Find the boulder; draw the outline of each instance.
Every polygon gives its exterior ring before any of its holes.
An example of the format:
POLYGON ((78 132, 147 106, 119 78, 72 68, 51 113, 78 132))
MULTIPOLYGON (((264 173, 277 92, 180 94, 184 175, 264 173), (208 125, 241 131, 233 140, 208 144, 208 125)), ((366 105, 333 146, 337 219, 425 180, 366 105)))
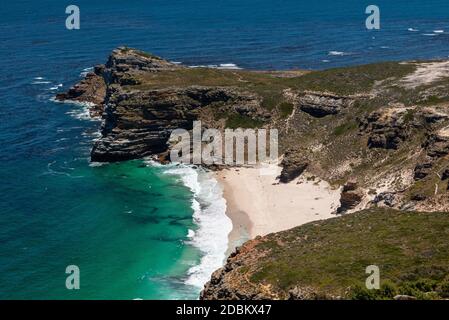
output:
POLYGON ((294 180, 300 176, 304 172, 308 166, 308 162, 305 159, 295 156, 295 152, 289 151, 284 155, 283 161, 281 162, 282 170, 280 175, 278 178, 281 183, 288 183, 294 180))
POLYGON ((363 190, 359 189, 357 183, 353 181, 348 181, 343 187, 340 199, 340 206, 337 210, 337 213, 343 213, 349 210, 356 208, 360 204, 363 199, 364 195, 363 190))
POLYGON ((424 179, 426 177, 432 172, 432 168, 433 166, 431 162, 425 162, 423 163, 417 164, 414 170, 414 179, 415 181, 424 179))

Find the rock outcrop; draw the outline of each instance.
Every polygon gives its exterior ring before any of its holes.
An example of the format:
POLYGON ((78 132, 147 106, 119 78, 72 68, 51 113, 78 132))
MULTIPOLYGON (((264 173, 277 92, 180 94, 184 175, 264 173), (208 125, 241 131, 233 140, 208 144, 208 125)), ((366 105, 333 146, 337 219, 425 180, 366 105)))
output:
POLYGON ((91 156, 93 161, 106 162, 120 161, 139 158, 163 152, 169 148, 167 143, 172 131, 176 129, 192 130, 193 121, 198 119, 201 109, 214 103, 225 102, 231 104, 244 100, 243 96, 228 88, 216 88, 192 86, 187 88, 172 88, 129 92, 118 90, 110 94, 107 106, 105 110, 105 119, 102 132, 102 138, 97 141, 93 148, 91 156))
POLYGON ((387 108, 379 110, 373 112, 367 116, 361 121, 360 126, 362 132, 368 133, 368 148, 398 149, 400 144, 405 140, 406 140, 410 133, 410 127, 408 126, 407 119, 408 110, 404 108, 387 108))
POLYGON ((56 95, 55 99, 61 101, 69 100, 89 104, 91 117, 101 116, 104 110, 104 102, 106 95, 107 86, 103 78, 104 67, 102 64, 94 67, 93 72, 89 72, 80 82, 72 87, 65 93, 60 93, 56 95))
POLYGON ((94 145, 91 154, 92 161, 109 162, 128 160, 166 152, 169 147, 167 143, 171 133, 175 129, 192 129, 193 121, 200 118, 201 109, 213 105, 218 105, 223 113, 233 113, 260 121, 264 121, 271 116, 259 108, 260 101, 254 94, 242 92, 235 88, 227 87, 189 85, 177 87, 174 86, 135 89, 148 74, 156 74, 160 72, 174 72, 186 68, 167 61, 161 58, 133 49, 122 47, 113 51, 105 65, 96 67, 94 73, 90 73, 83 80, 68 91, 57 96, 58 100, 72 100, 91 103, 95 106, 95 112, 99 111, 98 106, 101 106, 101 113, 103 117, 102 136, 94 145))
POLYGON ((416 165, 414 173, 414 180, 421 180, 425 178, 435 171, 434 164, 442 158, 449 155, 449 128, 445 127, 435 132, 430 133, 427 138, 423 145, 423 148, 425 152, 424 158, 416 165))
POLYGON ((288 183, 294 180, 300 176, 304 172, 308 166, 308 161, 298 155, 298 153, 290 150, 286 152, 283 159, 281 164, 282 168, 281 173, 278 180, 282 183, 288 183))
POLYGON ((337 210, 337 213, 344 213, 350 210, 355 208, 362 202, 364 195, 363 191, 360 189, 355 181, 348 181, 343 187, 341 194, 340 201, 340 206, 337 210))
POLYGON ((342 110, 350 106, 355 101, 350 97, 337 95, 328 93, 318 92, 305 92, 298 100, 299 109, 309 114, 314 117, 320 118, 324 117, 328 115, 333 115, 337 114, 342 110))

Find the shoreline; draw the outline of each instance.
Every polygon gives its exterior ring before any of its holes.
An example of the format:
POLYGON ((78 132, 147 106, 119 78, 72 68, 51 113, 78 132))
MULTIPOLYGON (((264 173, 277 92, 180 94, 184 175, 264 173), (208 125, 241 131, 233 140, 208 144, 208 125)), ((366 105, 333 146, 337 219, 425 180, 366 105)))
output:
POLYGON ((340 196, 340 189, 333 189, 326 181, 311 178, 304 175, 287 184, 280 184, 276 179, 277 175, 260 175, 259 168, 242 167, 224 169, 215 173, 216 178, 223 190, 223 196, 226 201, 226 215, 231 219, 233 227, 228 237, 229 241, 228 255, 238 246, 247 240, 253 239, 258 236, 262 236, 275 232, 286 230, 314 221, 327 219, 335 217, 334 213, 339 204, 340 196))

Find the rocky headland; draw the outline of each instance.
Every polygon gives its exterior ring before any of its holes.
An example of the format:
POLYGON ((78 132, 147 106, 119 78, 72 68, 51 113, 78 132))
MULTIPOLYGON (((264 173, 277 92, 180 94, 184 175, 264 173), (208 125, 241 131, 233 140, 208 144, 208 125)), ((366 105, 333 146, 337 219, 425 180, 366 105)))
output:
MULTIPOLYGON (((390 62, 320 71, 265 71, 223 70, 182 66, 138 50, 122 47, 113 51, 106 64, 97 66, 79 83, 66 92, 56 95, 57 100, 72 100, 89 104, 92 116, 102 116, 101 138, 93 144, 91 161, 106 162, 122 161, 152 156, 162 161, 169 161, 170 133, 177 128, 192 129, 193 120, 201 120, 204 128, 278 128, 282 170, 278 179, 280 184, 288 184, 305 174, 325 181, 341 192, 340 206, 334 212, 344 216, 324 222, 316 232, 324 236, 336 229, 355 235, 347 241, 363 241, 362 233, 353 232, 356 224, 368 234, 380 224, 391 219, 387 229, 374 235, 381 237, 387 234, 402 236, 395 223, 402 223, 400 212, 449 212, 449 75, 446 61, 422 62, 390 62), (351 214, 361 210, 367 210, 360 214, 351 214)), ((313 223, 297 229, 252 240, 232 254, 224 268, 215 273, 202 294, 202 298, 238 299, 259 298, 344 298, 354 294, 351 281, 329 282, 329 286, 318 284, 319 279, 301 280, 306 271, 302 271, 287 281, 289 269, 269 264, 273 256, 284 254, 291 257, 299 244, 307 243, 309 249, 324 260, 332 258, 328 247, 333 239, 326 242, 302 231, 314 227, 313 223), (313 248, 324 248, 315 252, 313 248)), ((436 227, 447 240, 447 227, 426 222, 420 230, 419 243, 408 242, 391 244, 397 254, 415 257, 415 265, 420 266, 418 256, 439 257, 439 252, 425 246, 427 237, 436 227)), ((432 290, 443 296, 443 277, 424 276, 414 280, 436 281, 432 290)), ((421 219, 445 221, 446 214, 415 214, 421 219)), ((430 268, 444 271, 449 262, 438 258, 430 268)), ((309 266, 294 266, 311 271, 322 265, 312 259, 309 266)), ((398 292, 410 291, 400 289, 402 278, 390 276, 398 292)), ((390 249, 379 253, 379 258, 392 259, 390 249)), ((337 271, 330 268, 323 279, 332 279, 337 271)), ((357 246, 348 246, 347 250, 356 257, 357 246)), ((414 228, 415 219, 410 218, 408 227, 414 228)))

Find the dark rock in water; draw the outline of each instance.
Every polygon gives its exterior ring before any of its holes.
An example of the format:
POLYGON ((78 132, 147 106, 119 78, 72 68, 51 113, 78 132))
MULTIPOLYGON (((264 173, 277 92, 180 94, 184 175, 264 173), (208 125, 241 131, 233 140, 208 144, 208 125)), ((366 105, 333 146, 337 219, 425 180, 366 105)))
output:
POLYGON ((299 100, 299 106, 300 110, 309 114, 314 117, 320 118, 324 117, 328 115, 334 115, 339 113, 342 109, 346 108, 352 104, 353 100, 349 97, 333 95, 320 92, 318 93, 310 92, 306 92, 299 100))
POLYGON ((304 172, 308 166, 308 162, 304 159, 295 157, 295 154, 287 151, 281 164, 282 168, 281 174, 278 178, 281 183, 288 183, 294 180, 300 176, 304 172))
POLYGON ((432 171, 432 167, 433 167, 432 163, 428 162, 426 162, 417 165, 414 170, 414 178, 415 180, 419 180, 423 179, 429 175, 432 171))

